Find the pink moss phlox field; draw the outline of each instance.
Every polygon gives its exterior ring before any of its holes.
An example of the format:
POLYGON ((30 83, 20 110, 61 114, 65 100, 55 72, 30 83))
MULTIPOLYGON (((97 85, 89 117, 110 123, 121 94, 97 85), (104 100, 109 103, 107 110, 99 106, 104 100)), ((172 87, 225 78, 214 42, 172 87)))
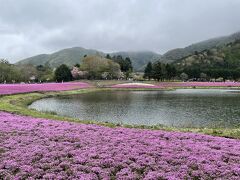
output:
POLYGON ((0 112, 0 179, 88 179, 92 180, 99 179, 144 179, 148 180, 163 179, 240 179, 240 141, 236 139, 230 139, 192 133, 168 132, 157 130, 152 131, 150 130, 120 128, 112 128, 95 125, 88 125, 27 117, 0 112))
POLYGON ((240 87, 240 82, 163 82, 159 83, 160 86, 165 87, 240 87))
POLYGON ((0 84, 0 95, 11 94, 15 94, 32 92, 36 92, 41 91, 41 92, 46 91, 57 91, 74 90, 78 89, 87 88, 91 86, 87 83, 81 82, 71 82, 69 83, 52 83, 34 84, 0 84))

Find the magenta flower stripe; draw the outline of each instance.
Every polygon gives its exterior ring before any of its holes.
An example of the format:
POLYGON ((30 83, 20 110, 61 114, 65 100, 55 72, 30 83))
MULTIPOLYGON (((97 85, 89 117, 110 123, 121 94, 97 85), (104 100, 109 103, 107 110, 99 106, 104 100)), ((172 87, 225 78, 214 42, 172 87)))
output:
POLYGON ((0 112, 0 179, 83 179, 92 180, 103 179, 107 180, 114 179, 143 179, 147 180, 164 179, 231 179, 235 180, 240 179, 240 141, 236 139, 230 139, 192 133, 171 132, 121 128, 111 128, 95 125, 87 125, 21 116, 3 112, 0 112))
POLYGON ((52 83, 34 84, 0 84, 0 95, 11 94, 26 93, 31 92, 35 92, 54 91, 58 91, 73 90, 85 88, 89 88, 91 86, 87 83, 81 82, 71 82, 69 83, 52 83))
POLYGON ((240 87, 240 82, 162 82, 158 84, 163 87, 195 87, 193 86, 198 87, 240 87))

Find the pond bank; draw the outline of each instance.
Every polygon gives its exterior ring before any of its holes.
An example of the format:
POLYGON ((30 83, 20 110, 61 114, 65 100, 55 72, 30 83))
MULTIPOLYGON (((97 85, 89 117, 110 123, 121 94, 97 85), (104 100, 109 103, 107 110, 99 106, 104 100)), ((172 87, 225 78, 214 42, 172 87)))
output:
POLYGON ((99 122, 109 122, 117 124, 121 124, 153 126, 167 126, 179 128, 234 128, 239 127, 240 123, 239 118, 240 111, 238 107, 240 106, 240 90, 210 89, 178 89, 173 91, 131 91, 101 91, 77 95, 73 95, 66 97, 54 97, 42 99, 34 102, 29 106, 30 109, 34 109, 41 112, 51 112, 61 116, 87 120, 93 120, 99 122))
MULTIPOLYGON (((66 121, 71 121, 88 124, 95 124, 107 126, 112 127, 117 127, 119 126, 131 128, 136 128, 151 129, 171 131, 193 132, 197 132, 217 136, 221 136, 235 138, 240 138, 240 128, 216 128, 212 129, 208 128, 177 128, 158 126, 138 126, 122 125, 118 125, 110 123, 101 123, 93 121, 81 121, 77 119, 58 116, 50 112, 42 113, 35 110, 28 109, 27 106, 33 102, 39 99, 50 97, 59 96, 65 96, 69 95, 86 93, 96 91, 106 91, 110 90, 112 91, 114 89, 94 88, 89 88, 91 89, 86 89, 70 91, 56 92, 34 93, 26 94, 22 94, 7 96, 0 97, 0 111, 4 111, 13 113, 17 114, 30 116, 38 118, 43 118, 59 120, 66 121)), ((124 89, 127 90, 131 90, 129 89, 124 89)))

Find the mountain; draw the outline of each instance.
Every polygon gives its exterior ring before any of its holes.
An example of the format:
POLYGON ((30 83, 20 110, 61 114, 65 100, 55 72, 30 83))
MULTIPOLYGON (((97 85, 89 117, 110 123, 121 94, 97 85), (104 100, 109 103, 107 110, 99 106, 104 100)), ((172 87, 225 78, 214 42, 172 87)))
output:
POLYGON ((49 59, 49 55, 45 54, 39 54, 41 55, 37 55, 20 61, 16 63, 20 65, 23 64, 28 64, 37 65, 35 66, 39 65, 43 65, 47 63, 49 59))
POLYGON ((131 60, 134 68, 135 69, 139 71, 145 70, 144 69, 146 65, 149 61, 154 62, 161 59, 161 55, 154 52, 148 51, 140 51, 138 52, 120 52, 112 53, 109 55, 114 56, 121 55, 123 58, 130 57, 131 60))
POLYGON ((174 63, 181 69, 191 68, 204 69, 213 69, 218 68, 235 69, 240 68, 240 40, 236 40, 233 42, 231 42, 227 44, 219 46, 206 50, 204 50, 200 52, 196 52, 192 55, 187 56, 175 61, 174 63))
MULTIPOLYGON (((65 64, 69 66, 72 66, 80 62, 84 55, 95 55, 106 56, 106 53, 100 51, 88 49, 86 49, 79 47, 75 47, 73 48, 63 49, 63 50, 56 52, 52 54, 45 54, 34 56, 20 61, 16 64, 26 64, 41 65, 48 64, 52 67, 57 67, 62 64, 65 64)), ((158 54, 153 52, 148 51, 142 52, 144 51, 140 52, 122 52, 110 53, 111 56, 117 55, 121 55, 125 58, 129 56, 132 62, 132 63, 135 70, 143 70, 144 66, 145 65, 150 61, 154 62, 160 59, 161 55, 158 54)))
MULTIPOLYGON (((200 52, 211 49, 226 46, 226 44, 232 43, 240 38, 240 31, 231 35, 211 39, 197 43, 191 45, 184 48, 180 48, 174 49, 169 51, 163 55, 158 54, 154 52, 149 51, 129 52, 120 52, 110 53, 111 56, 117 55, 121 55, 125 58, 129 56, 132 62, 134 69, 141 72, 149 61, 154 62, 158 60, 167 63, 171 63, 189 56, 196 54, 196 52, 200 52)), ((65 65, 72 66, 81 62, 81 59, 86 55, 95 55, 106 56, 106 53, 99 51, 90 49, 86 49, 79 47, 74 47, 72 48, 64 49, 59 51, 52 54, 43 54, 35 56, 20 61, 16 64, 24 64, 43 65, 47 63, 52 67, 56 67, 62 64, 67 64, 65 65)))
POLYGON ((16 64, 26 64, 41 65, 48 64, 52 67, 57 67, 62 64, 65 64, 69 66, 72 66, 78 63, 80 63, 80 61, 84 56, 85 55, 104 55, 104 53, 96 50, 86 49, 79 47, 74 47, 72 48, 64 49, 59 51, 52 54, 45 54, 34 56, 20 61, 16 64))
POLYGON ((236 40, 240 39, 240 32, 239 32, 226 36, 215 38, 213 38, 208 40, 193 44, 184 48, 179 48, 171 50, 165 53, 162 57, 162 61, 166 61, 171 62, 193 54, 197 51, 197 52, 201 52, 201 51, 210 49, 216 47, 220 47, 235 41, 236 40))

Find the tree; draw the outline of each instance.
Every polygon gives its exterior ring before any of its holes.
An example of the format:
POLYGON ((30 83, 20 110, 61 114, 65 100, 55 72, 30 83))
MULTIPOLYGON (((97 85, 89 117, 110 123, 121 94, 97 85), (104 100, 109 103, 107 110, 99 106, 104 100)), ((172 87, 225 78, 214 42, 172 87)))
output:
POLYGON ((52 80, 54 80, 54 74, 52 69, 47 62, 45 65, 40 65, 36 67, 37 71, 37 75, 36 80, 42 82, 52 80))
POLYGON ((128 72, 132 72, 133 68, 131 60, 129 57, 126 57, 125 60, 125 69, 126 71, 124 72, 130 71, 128 72))
POLYGON ((108 53, 105 58, 108 59, 110 59, 111 61, 112 58, 108 53))
POLYGON ((168 64, 167 64, 165 68, 166 68, 166 78, 169 80, 173 78, 177 75, 177 71, 174 65, 168 64))
POLYGON ((119 79, 121 75, 120 65, 116 63, 111 60, 109 60, 108 63, 108 70, 110 77, 110 79, 119 79))
POLYGON ((71 71, 72 76, 74 79, 78 79, 79 77, 79 68, 75 66, 74 66, 71 71))
POLYGON ((180 76, 181 80, 186 81, 188 79, 188 75, 187 74, 183 72, 183 73, 180 74, 180 76))
POLYGON ((35 66, 34 66, 30 64, 22 64, 21 66, 21 64, 16 67, 20 70, 22 78, 23 81, 27 81, 32 80, 33 82, 36 78, 38 74, 38 72, 35 66))
POLYGON ((147 78, 149 81, 151 79, 153 75, 153 71, 152 64, 153 63, 149 62, 146 67, 144 71, 144 78, 147 78))
POLYGON ((78 63, 73 66, 79 68, 80 68, 80 63, 79 65, 78 63))
POLYGON ((11 64, 6 60, 5 59, 1 59, 0 62, 0 83, 5 83, 20 82, 25 80, 25 78, 23 77, 25 77, 23 72, 21 72, 20 68, 18 66, 11 64))
POLYGON ((121 71, 125 72, 124 69, 125 71, 124 64, 124 60, 122 56, 120 55, 116 55, 118 56, 113 56, 113 58, 112 58, 114 62, 118 63, 120 65, 121 71))
POLYGON ((202 72, 201 74, 200 72, 200 78, 202 81, 206 81, 207 79, 207 74, 202 72))
POLYGON ((87 71, 88 73, 88 79, 99 79, 101 78, 101 74, 106 71, 106 61, 102 61, 103 58, 99 56, 89 56, 85 57, 82 61, 81 68, 79 68, 83 71, 87 71))
POLYGON ((163 78, 162 65, 160 62, 155 62, 153 65, 153 72, 152 70, 153 74, 153 78, 158 81, 163 78))
POLYGON ((65 81, 70 81, 72 80, 72 76, 71 71, 65 64, 60 65, 56 70, 55 73, 55 78, 58 82, 65 81))
POLYGON ((121 68, 121 71, 126 72, 132 72, 133 68, 131 60, 129 57, 125 57, 127 58, 123 59, 124 58, 120 55, 116 56, 113 56, 113 61, 119 64, 121 68))
POLYGON ((110 79, 119 77, 121 72, 120 67, 120 65, 111 60, 104 58, 100 56, 87 56, 89 57, 85 57, 82 61, 81 68, 79 68, 83 71, 87 71, 88 73, 88 79, 99 79, 103 78, 105 79, 106 77, 110 79), (106 75, 107 73, 107 77, 106 75))

